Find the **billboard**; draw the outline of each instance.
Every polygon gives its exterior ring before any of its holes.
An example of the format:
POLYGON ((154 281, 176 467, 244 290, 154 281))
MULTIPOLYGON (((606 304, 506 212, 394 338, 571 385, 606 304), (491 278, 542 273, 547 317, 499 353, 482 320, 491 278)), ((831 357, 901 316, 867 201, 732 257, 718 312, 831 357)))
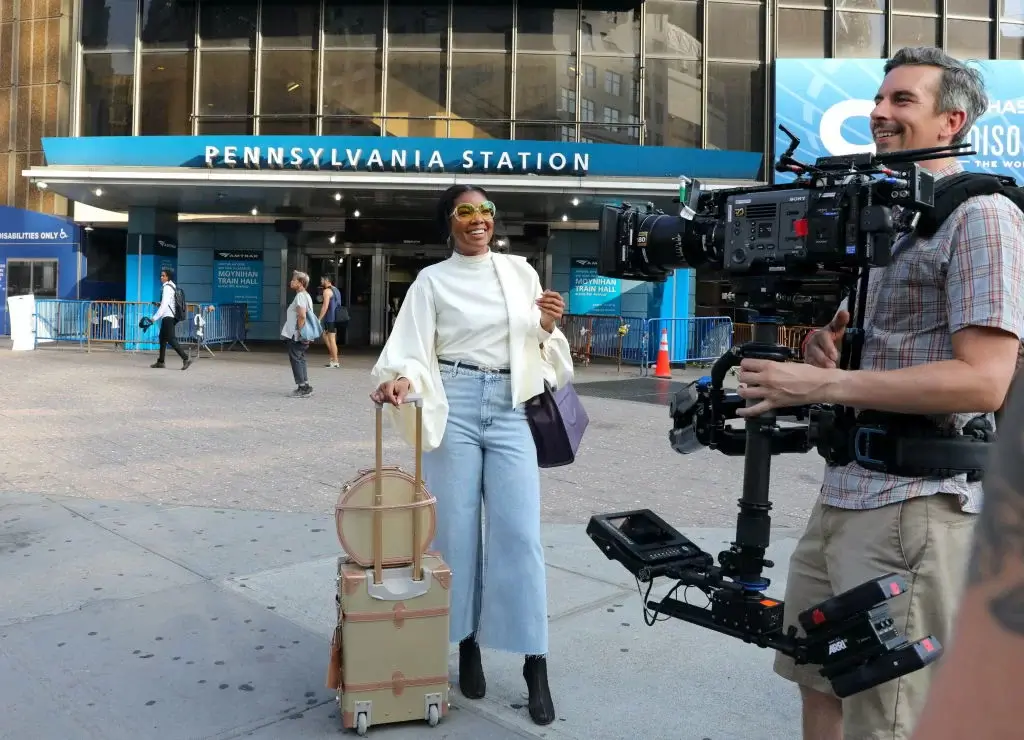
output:
MULTIPOLYGON (((873 99, 883 79, 884 59, 817 59, 778 59, 775 63, 775 157, 786 150, 790 140, 777 126, 782 123, 802 141, 794 156, 799 160, 813 162, 816 157, 874 151, 869 125, 869 116, 874 106, 873 99)), ((970 61, 981 70, 989 97, 989 110, 973 127, 967 140, 978 154, 960 159, 966 169, 1014 176, 1019 182, 1024 183, 1024 141, 1021 130, 1024 125, 1024 94, 1019 83, 1024 76, 1024 62, 1008 60, 970 61)), ((775 173, 775 182, 792 180, 792 174, 775 173)))

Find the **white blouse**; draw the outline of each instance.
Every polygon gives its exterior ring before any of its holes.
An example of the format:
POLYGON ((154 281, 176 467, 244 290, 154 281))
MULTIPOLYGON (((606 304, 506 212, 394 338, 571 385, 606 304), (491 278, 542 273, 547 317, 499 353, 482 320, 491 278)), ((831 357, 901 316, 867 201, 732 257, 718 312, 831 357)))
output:
MULTIPOLYGON (((412 392, 423 397, 423 448, 428 451, 439 446, 447 423, 448 405, 440 375, 439 358, 458 359, 489 367, 509 367, 513 404, 522 404, 544 391, 545 382, 558 389, 573 381, 574 369, 568 340, 557 327, 550 334, 540 326, 541 312, 535 302, 543 292, 536 270, 521 256, 489 253, 480 258, 457 255, 422 270, 409 288, 391 333, 371 373, 376 384, 402 377, 409 379, 412 392)), ((409 403, 399 408, 384 405, 391 422, 410 445, 415 443, 415 410, 409 403)))
POLYGON ((431 272, 430 278, 436 313, 436 351, 439 359, 459 360, 489 368, 508 368, 510 359, 509 346, 509 314, 499 279, 493 263, 492 253, 488 251, 481 255, 468 257, 455 253, 431 272))

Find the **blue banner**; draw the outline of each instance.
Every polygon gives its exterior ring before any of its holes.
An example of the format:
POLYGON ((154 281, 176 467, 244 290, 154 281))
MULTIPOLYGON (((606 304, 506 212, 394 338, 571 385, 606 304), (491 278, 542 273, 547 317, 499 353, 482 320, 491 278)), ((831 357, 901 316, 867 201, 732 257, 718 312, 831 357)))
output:
POLYGON ((257 323, 262 317, 263 289, 263 253, 259 251, 232 251, 214 250, 214 270, 212 296, 214 304, 247 304, 248 320, 257 323))
POLYGON ((621 312, 621 279, 600 276, 597 271, 597 260, 589 258, 572 258, 570 264, 569 313, 579 315, 598 315, 619 316, 621 312))
POLYGON ((198 168, 262 169, 295 171, 380 172, 414 172, 460 174, 652 177, 678 177, 681 173, 691 177, 748 180, 757 178, 764 157, 761 153, 664 147, 521 140, 494 140, 340 136, 252 136, 203 135, 193 136, 89 137, 43 138, 42 143, 47 166, 198 168))
MULTIPOLYGON (((782 123, 802 140, 795 154, 798 160, 813 162, 815 157, 875 151, 869 127, 869 117, 874 105, 873 99, 883 79, 884 59, 780 59, 775 62, 776 125, 775 138, 775 157, 789 146, 788 137, 776 127, 782 123)), ((967 139, 978 154, 960 158, 965 169, 1015 176, 1019 182, 1024 182, 1024 141, 1020 130, 1024 127, 1024 96, 1020 89, 1020 81, 1024 76, 1024 62, 1007 60, 985 60, 971 63, 982 73, 989 98, 989 111, 975 123, 967 139)), ((793 175, 775 173, 776 181, 790 181, 793 175)))

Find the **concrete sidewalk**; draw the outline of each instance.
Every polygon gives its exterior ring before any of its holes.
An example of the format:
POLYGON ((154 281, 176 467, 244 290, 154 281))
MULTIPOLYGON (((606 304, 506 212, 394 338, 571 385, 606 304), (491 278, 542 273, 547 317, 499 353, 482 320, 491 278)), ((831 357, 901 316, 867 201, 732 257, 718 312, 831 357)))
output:
MULTIPOLYGON (((241 510, 0 492, 0 709, 0 737, 12 739, 137 740, 145 738, 324 738, 340 732, 333 692, 325 688, 328 642, 334 619, 334 570, 339 549, 332 516, 241 510)), ((604 740, 791 740, 799 736, 797 690, 771 673, 772 653, 676 620, 646 626, 636 583, 622 567, 605 559, 578 525, 546 523, 543 530, 548 562, 551 631, 550 678, 559 719, 549 727, 535 727, 527 716, 520 658, 484 651, 489 695, 482 701, 467 701, 453 688, 451 714, 433 730, 424 723, 371 728, 369 736, 395 740, 422 738, 478 740, 531 737, 604 740)), ((781 596, 795 531, 774 530, 772 595, 781 596)), ((685 529, 697 543, 716 555, 733 535, 733 529, 685 529)), ((701 606, 705 599, 691 590, 690 601, 701 606)))

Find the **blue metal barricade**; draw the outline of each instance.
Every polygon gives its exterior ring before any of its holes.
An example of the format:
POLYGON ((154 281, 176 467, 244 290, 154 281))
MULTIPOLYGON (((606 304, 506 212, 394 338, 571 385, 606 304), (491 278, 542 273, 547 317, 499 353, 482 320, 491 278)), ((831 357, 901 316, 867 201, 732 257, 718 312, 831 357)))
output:
POLYGON ((68 343, 73 342, 83 345, 87 340, 87 333, 89 322, 89 301, 61 299, 37 299, 35 303, 34 328, 36 345, 42 342, 68 343))
POLYGON ((245 317, 247 309, 246 304, 190 304, 186 321, 176 325, 176 335, 180 343, 195 343, 201 348, 205 348, 212 355, 211 345, 218 345, 223 349, 226 344, 228 349, 239 343, 248 351, 245 341, 245 317))
POLYGON ((646 337, 646 319, 615 316, 566 314, 562 318, 559 327, 568 340, 574 361, 587 366, 593 359, 612 359, 618 364, 642 364, 644 358, 646 337))
MULTIPOLYGON (((153 325, 146 329, 140 328, 139 323, 143 317, 151 317, 156 309, 154 303, 140 302, 72 300, 64 299, 37 299, 33 318, 37 347, 48 343, 75 342, 89 349, 104 346, 127 351, 154 350, 158 348, 159 326, 153 325)), ((179 342, 196 344, 209 350, 209 344, 230 348, 238 344, 248 351, 245 343, 247 306, 243 304, 189 304, 186 320, 177 324, 175 330, 179 342)))
POLYGON ((645 368, 650 368, 656 360, 663 331, 667 331, 670 364, 681 364, 713 361, 729 350, 733 340, 733 322, 729 317, 695 317, 648 320, 647 358, 644 364, 645 368))

